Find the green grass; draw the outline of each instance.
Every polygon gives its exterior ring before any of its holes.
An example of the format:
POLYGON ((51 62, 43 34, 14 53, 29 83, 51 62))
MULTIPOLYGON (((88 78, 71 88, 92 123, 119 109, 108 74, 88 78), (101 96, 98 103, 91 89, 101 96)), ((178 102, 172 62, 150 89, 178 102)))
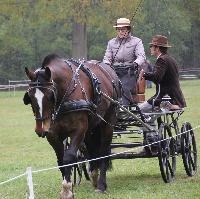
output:
MULTIPOLYGON (((108 188, 108 194, 104 195, 96 194, 88 181, 83 180, 80 186, 75 187, 76 198, 81 199, 92 198, 101 199, 117 199, 148 198, 146 199, 163 198, 169 199, 176 198, 186 199, 190 198, 195 199, 200 198, 200 177, 198 173, 193 177, 187 177, 183 166, 181 157, 177 157, 177 169, 175 181, 170 184, 165 184, 161 177, 157 158, 150 159, 116 160, 113 161, 113 169, 109 171, 107 176, 108 188)), ((12 93, 0 92, 0 182, 21 174, 25 172, 27 167, 31 166, 34 170, 56 166, 56 158, 54 152, 45 139, 38 138, 34 132, 35 123, 30 106, 24 106, 22 100, 24 92, 16 92, 15 97, 12 93)), ((34 191, 36 199, 53 199, 58 198, 62 181, 60 173, 57 168, 54 170, 33 174, 34 191)), ((185 112, 181 117, 180 122, 188 121, 192 123, 193 127, 200 125, 200 109, 199 105, 200 93, 200 80, 194 80, 192 81, 182 81, 181 84, 188 106, 185 112)), ((0 186, 0 199, 21 199, 26 198, 27 189, 26 177, 24 177, 0 186)), ((200 146, 200 131, 198 128, 195 132, 199 152, 200 146)), ((147 90, 147 96, 151 96, 154 92, 154 88, 147 90)))

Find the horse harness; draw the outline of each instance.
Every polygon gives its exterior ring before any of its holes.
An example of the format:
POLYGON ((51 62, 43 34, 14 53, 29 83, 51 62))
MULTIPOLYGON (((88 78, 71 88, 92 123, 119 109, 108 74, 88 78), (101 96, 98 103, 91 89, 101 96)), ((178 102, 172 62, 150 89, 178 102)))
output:
MULTIPOLYGON (((96 113, 97 106, 101 101, 101 96, 100 83, 98 79, 95 74, 91 72, 89 68, 82 63, 72 59, 68 59, 70 60, 65 60, 65 61, 72 71, 73 73, 72 77, 68 86, 58 106, 57 103, 57 93, 56 84, 53 80, 50 82, 43 82, 41 78, 39 77, 42 76, 45 72, 45 68, 41 68, 36 71, 36 77, 37 77, 35 82, 30 82, 29 84, 29 88, 26 93, 25 95, 28 94, 31 89, 36 88, 40 88, 49 90, 53 93, 54 99, 54 106, 52 115, 45 117, 35 117, 35 120, 43 121, 44 120, 50 118, 54 121, 57 119, 59 114, 67 113, 77 111, 84 111, 82 110, 88 111, 95 115, 97 115, 100 119, 105 121, 106 122, 101 116, 96 113), (89 78, 92 85, 93 93, 93 98, 92 100, 88 100, 87 95, 79 79, 79 70, 82 70, 88 77, 89 78), (79 82, 81 89, 85 97, 85 99, 66 101, 66 100, 75 90, 78 84, 77 83, 79 82), (72 64, 76 66, 77 68, 74 72, 72 65, 72 64)), ((114 84, 113 82, 113 87, 115 87, 114 84)))

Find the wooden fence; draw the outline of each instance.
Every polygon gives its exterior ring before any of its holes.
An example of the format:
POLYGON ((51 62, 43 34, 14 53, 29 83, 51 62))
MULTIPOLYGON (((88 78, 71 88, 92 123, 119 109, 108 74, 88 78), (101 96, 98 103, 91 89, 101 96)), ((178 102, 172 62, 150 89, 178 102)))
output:
MULTIPOLYGON (((28 88, 28 82, 29 84, 30 80, 19 80, 15 81, 9 80, 9 84, 7 85, 0 85, 0 91, 14 91, 14 96, 15 94, 15 90, 24 90, 28 88)), ((181 80, 185 80, 200 79, 200 68, 189 68, 185 69, 180 69, 179 74, 179 76, 181 80)))
POLYGON ((179 71, 180 79, 185 80, 199 79, 200 77, 200 68, 190 68, 186 69, 182 69, 179 71))

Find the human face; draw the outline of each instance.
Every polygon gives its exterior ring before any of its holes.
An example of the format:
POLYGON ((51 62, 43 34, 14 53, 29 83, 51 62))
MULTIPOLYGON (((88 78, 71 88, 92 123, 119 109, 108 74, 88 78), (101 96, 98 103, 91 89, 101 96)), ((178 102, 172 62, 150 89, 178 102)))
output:
POLYGON ((119 27, 121 28, 118 27, 116 28, 117 32, 119 38, 127 38, 129 33, 129 31, 127 27, 119 27))
POLYGON ((151 55, 157 57, 160 53, 158 46, 152 45, 150 45, 150 51, 151 55))

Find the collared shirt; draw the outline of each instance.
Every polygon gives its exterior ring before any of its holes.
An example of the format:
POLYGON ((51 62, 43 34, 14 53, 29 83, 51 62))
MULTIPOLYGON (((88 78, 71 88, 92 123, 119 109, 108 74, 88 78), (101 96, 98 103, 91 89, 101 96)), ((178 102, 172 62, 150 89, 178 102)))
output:
POLYGON ((158 59, 162 54, 161 52, 156 59, 158 59))
POLYGON ((115 66, 115 65, 128 66, 133 64, 133 62, 135 62, 140 66, 145 60, 146 59, 143 45, 142 40, 136 37, 131 36, 131 34, 129 34, 129 35, 127 38, 121 39, 118 37, 111 39, 108 43, 107 47, 103 61, 104 63, 115 66))

